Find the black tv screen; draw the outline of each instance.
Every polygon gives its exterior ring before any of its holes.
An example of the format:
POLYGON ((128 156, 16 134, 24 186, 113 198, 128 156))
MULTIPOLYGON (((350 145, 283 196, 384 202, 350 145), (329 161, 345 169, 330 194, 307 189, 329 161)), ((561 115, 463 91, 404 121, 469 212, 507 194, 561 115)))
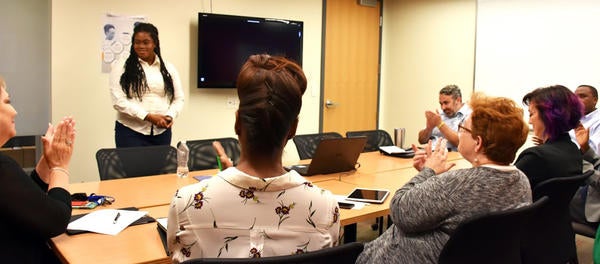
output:
POLYGON ((272 55, 283 56, 302 65, 303 29, 303 22, 279 19, 237 16, 207 13, 198 13, 198 70, 197 74, 198 88, 235 88, 235 84, 240 68, 250 55, 266 53, 272 55))

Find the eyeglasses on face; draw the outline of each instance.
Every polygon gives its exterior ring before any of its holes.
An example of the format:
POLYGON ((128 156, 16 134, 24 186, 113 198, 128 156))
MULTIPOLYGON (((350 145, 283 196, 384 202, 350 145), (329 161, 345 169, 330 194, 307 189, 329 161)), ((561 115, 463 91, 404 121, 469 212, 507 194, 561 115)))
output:
POLYGON ((461 132, 461 129, 464 133, 465 131, 472 134, 472 130, 469 129, 465 127, 461 124, 459 124, 458 127, 458 132, 461 132))

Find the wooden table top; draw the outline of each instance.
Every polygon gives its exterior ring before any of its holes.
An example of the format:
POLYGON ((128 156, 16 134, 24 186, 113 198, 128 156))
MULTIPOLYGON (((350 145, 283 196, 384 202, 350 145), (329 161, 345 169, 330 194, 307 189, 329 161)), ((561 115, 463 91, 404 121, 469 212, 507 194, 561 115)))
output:
MULTIPOLYGON (((51 245, 65 263, 86 263, 92 261, 96 263, 170 263, 170 259, 166 255, 162 242, 156 228, 156 223, 146 224, 128 227, 116 236, 88 233, 70 236, 65 234, 52 238, 51 245)), ((414 176, 417 172, 412 167, 412 159, 404 159, 382 155, 378 152, 361 153, 359 160, 361 166, 357 170, 348 172, 311 176, 306 178, 318 186, 330 190, 333 194, 346 195, 356 187, 375 188, 384 188, 390 190, 390 195, 383 204, 370 204, 359 210, 347 209, 341 209, 340 218, 342 226, 382 216, 386 216, 389 212, 389 204, 395 191, 414 176)), ((175 191, 180 187, 198 182, 192 177, 199 175, 215 175, 218 170, 194 171, 186 178, 180 178, 173 174, 150 176, 95 182, 72 184, 70 188, 71 193, 80 192, 114 196, 117 201, 111 205, 96 207, 100 209, 109 208, 136 207, 149 213, 153 217, 166 217, 168 213, 168 206, 175 191)), ((456 152, 450 152, 448 160, 454 160, 459 168, 470 167, 469 163, 456 152)), ((73 214, 87 213, 93 210, 73 210, 73 214)))

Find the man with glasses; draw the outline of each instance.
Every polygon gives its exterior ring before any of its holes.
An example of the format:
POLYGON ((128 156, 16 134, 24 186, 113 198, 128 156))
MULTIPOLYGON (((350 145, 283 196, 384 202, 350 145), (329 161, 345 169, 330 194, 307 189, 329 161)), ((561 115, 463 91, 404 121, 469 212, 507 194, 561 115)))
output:
POLYGON ((458 86, 454 85, 447 85, 440 90, 439 95, 439 103, 443 112, 435 111, 425 111, 426 123, 426 127, 419 132, 418 139, 420 144, 426 144, 431 139, 434 145, 438 138, 445 138, 448 142, 448 149, 452 151, 457 151, 458 141, 458 134, 457 136, 458 125, 464 121, 471 112, 470 106, 462 102, 462 95, 458 86))

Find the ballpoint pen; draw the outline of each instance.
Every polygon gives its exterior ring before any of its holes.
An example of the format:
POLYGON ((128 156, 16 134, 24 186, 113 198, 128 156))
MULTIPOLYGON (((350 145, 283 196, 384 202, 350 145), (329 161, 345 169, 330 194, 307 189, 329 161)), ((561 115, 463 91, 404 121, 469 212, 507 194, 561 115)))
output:
POLYGON ((119 213, 118 211, 113 221, 113 224, 116 224, 118 219, 119 219, 120 215, 120 211, 119 213))
POLYGON ((222 165, 220 157, 217 155, 216 158, 218 166, 219 171, 222 171, 222 165))

